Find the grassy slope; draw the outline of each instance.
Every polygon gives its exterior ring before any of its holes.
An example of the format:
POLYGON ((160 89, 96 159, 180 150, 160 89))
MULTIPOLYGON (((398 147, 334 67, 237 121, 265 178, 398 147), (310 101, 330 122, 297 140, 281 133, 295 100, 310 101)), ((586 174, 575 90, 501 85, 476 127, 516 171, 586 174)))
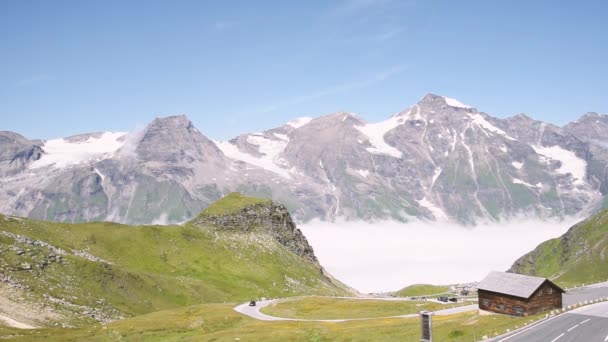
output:
POLYGON ((213 203, 202 212, 201 215, 227 215, 235 213, 246 207, 252 206, 258 204, 270 203, 272 200, 245 196, 237 192, 233 192, 226 196, 221 200, 217 201, 213 203))
POLYGON ((307 262, 287 250, 270 237, 262 233, 234 233, 208 232, 192 226, 128 226, 110 223, 62 224, 0 216, 0 231, 10 232, 46 242, 65 250, 84 250, 111 263, 93 262, 77 256, 66 255, 63 263, 51 263, 43 270, 20 271, 16 268, 25 261, 34 265, 49 253, 43 246, 17 245, 28 252, 20 257, 10 249, 16 243, 12 238, 0 236, 0 256, 0 271, 10 274, 17 282, 30 287, 29 299, 44 302, 43 294, 68 301, 72 304, 118 310, 122 316, 132 316, 160 310, 203 303, 238 301, 261 297, 282 297, 305 294, 342 295, 346 292, 322 276, 317 265, 307 262))
MULTIPOLYGON (((15 340, 40 341, 106 341, 111 340, 134 341, 235 341, 236 337, 243 341, 390 341, 416 342, 420 340, 420 327, 419 319, 381 319, 336 323, 294 322, 265 322, 252 319, 234 312, 231 304, 207 304, 153 313, 111 323, 105 326, 97 325, 74 329, 45 329, 33 331, 21 331, 16 329, 0 328, 0 336, 14 336, 15 340)), ((523 325, 537 317, 517 318, 499 315, 480 316, 475 312, 450 316, 434 316, 433 321, 434 338, 438 341, 472 341, 475 335, 478 341, 483 335, 492 336, 523 325)))
POLYGON ((562 286, 571 286, 606 281, 608 277, 608 233, 608 209, 578 224, 561 237, 544 242, 531 252, 518 260, 510 270, 521 273, 551 278, 562 286))
POLYGON ((447 286, 440 286, 425 284, 414 284, 416 285, 411 285, 404 288, 398 291, 397 291, 396 295, 400 297, 420 296, 441 294, 449 292, 450 288, 447 286))
POLYGON ((463 305, 461 304, 443 304, 431 302, 371 300, 365 299, 352 299, 321 297, 308 297, 308 298, 285 300, 263 308, 261 312, 278 317, 312 319, 366 318, 375 317, 383 317, 403 315, 417 313, 421 311, 433 311, 442 309, 446 309, 463 305))

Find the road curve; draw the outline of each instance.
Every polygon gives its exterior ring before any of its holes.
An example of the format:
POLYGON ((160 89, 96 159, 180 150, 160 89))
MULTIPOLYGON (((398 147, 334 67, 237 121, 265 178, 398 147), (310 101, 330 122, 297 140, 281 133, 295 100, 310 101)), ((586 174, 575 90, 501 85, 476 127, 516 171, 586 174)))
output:
POLYGON ((557 342, 608 341, 608 302, 603 302, 578 308, 560 315, 545 320, 528 328, 506 335, 497 338, 492 341, 503 342, 557 342))
MULTIPOLYGON (((395 316, 361 318, 324 320, 287 318, 271 316, 260 312, 260 309, 271 304, 285 299, 274 299, 270 300, 259 301, 256 306, 250 307, 248 302, 234 307, 235 311, 255 319, 265 321, 292 321, 315 322, 340 322, 366 320, 388 318, 409 318, 418 317, 418 314, 411 314, 395 316)), ((608 298, 608 282, 605 282, 577 288, 571 289, 564 295, 563 300, 564 307, 602 298, 608 298)), ((478 304, 465 306, 435 311, 434 315, 448 315, 478 310, 478 304)), ((337 298, 359 300, 371 300, 406 301, 409 299, 401 298, 391 298, 357 297, 334 297, 337 298)), ((583 310, 587 307, 585 307, 568 312, 573 315, 578 310, 583 310)), ((555 341, 549 340, 545 342, 557 342, 559 339, 555 341)), ((605 340, 601 341, 608 342, 608 335, 605 340)), ((295 299, 293 297, 287 299, 295 299)), ((547 322, 549 320, 540 323, 547 322)))
MULTIPOLYGON (((361 318, 339 319, 307 319, 287 318, 271 316, 263 313, 260 311, 262 308, 274 303, 283 300, 281 299, 275 299, 256 302, 256 306, 249 306, 249 303, 244 303, 234 307, 234 310, 240 313, 255 319, 265 321, 289 321, 312 322, 340 322, 355 321, 379 319, 392 318, 414 318, 420 316, 417 313, 413 314, 400 315, 394 316, 361 318)), ((471 305, 435 311, 434 315, 448 315, 471 311, 478 310, 478 306, 477 304, 471 305)), ((362 299, 360 298, 351 298, 354 299, 362 299)))

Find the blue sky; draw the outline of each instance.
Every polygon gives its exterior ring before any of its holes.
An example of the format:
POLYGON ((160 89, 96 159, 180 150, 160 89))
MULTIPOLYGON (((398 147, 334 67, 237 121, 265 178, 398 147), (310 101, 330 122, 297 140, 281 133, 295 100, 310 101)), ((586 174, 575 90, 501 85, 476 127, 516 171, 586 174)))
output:
POLYGON ((16 131, 28 137, 45 139, 99 130, 130 130, 160 116, 187 114, 202 132, 215 139, 227 139, 240 134, 274 127, 299 116, 317 116, 341 110, 354 112, 369 121, 379 121, 414 103, 429 91, 455 98, 500 118, 524 112, 534 117, 561 125, 589 111, 608 113, 608 1, 446 1, 424 0, 258 1, 50 1, 7 0, 0 3, 0 130, 16 131))

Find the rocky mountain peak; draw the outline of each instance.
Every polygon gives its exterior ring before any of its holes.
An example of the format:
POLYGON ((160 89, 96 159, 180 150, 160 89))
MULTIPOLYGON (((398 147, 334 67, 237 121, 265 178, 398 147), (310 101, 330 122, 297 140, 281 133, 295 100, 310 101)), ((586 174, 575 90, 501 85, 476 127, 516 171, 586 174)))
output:
POLYGON ((436 94, 431 93, 427 93, 416 103, 419 104, 430 103, 439 102, 445 102, 444 97, 436 94))
POLYGON ((604 118, 608 117, 608 115, 603 115, 596 112, 588 112, 581 116, 578 121, 586 120, 591 119, 595 119, 604 118))
POLYGON ((537 121, 535 120, 526 114, 524 113, 520 113, 513 116, 512 119, 522 121, 528 121, 530 122, 537 121))
POLYGON ((300 230, 296 226, 285 206, 270 200, 245 196, 236 192, 228 195, 212 204, 190 223, 202 228, 210 228, 219 230, 246 233, 268 233, 279 243, 295 254, 314 263, 318 263, 312 248, 300 230))
POLYGON ((340 111, 334 113, 317 118, 312 120, 309 124, 312 125, 333 125, 331 126, 340 125, 360 125, 365 123, 353 113, 340 111))
POLYGON ((179 162, 191 163, 195 161, 201 161, 205 162, 222 159, 223 155, 216 145, 199 131, 186 116, 182 115, 155 119, 147 126, 136 143, 137 145, 135 150, 139 159, 144 161, 179 162))
POLYGON ((564 126, 564 130, 579 137, 580 138, 588 142, 600 143, 605 146, 605 144, 608 139, 606 132, 608 129, 608 115, 604 115, 594 112, 588 112, 575 121, 564 126))
POLYGON ((423 107, 446 107, 446 106, 459 109, 469 109, 473 108, 469 106, 456 99, 430 93, 427 93, 422 99, 418 101, 417 105, 423 107))

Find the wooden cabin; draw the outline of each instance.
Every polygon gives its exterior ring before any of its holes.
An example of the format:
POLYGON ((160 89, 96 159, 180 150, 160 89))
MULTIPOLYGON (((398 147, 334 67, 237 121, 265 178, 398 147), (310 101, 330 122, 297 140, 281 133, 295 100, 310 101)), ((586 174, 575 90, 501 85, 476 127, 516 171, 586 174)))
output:
POLYGON ((565 291, 546 278, 542 278, 512 273, 500 272, 491 272, 478 286, 479 309, 514 316, 527 316, 562 308, 562 295, 565 291))

